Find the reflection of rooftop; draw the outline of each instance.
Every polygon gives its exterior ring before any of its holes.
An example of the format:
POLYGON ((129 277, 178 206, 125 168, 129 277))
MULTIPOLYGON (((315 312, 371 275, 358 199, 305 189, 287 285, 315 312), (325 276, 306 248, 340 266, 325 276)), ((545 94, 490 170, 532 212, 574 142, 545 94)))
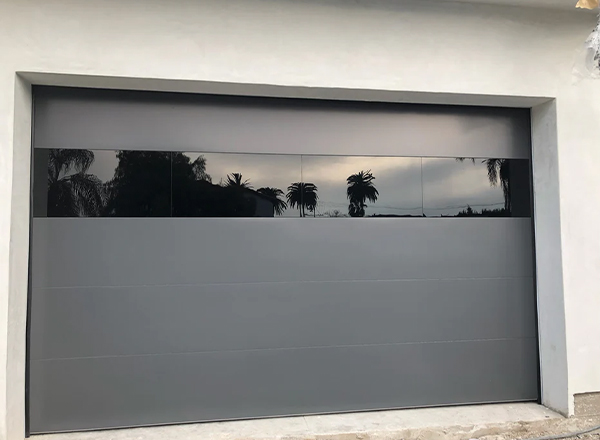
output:
POLYGON ((263 194, 253 189, 243 187, 241 188, 250 193, 254 196, 264 199, 268 201, 274 205, 277 204, 277 199, 274 198, 265 194, 263 194))
MULTIPOLYGON (((255 217, 275 217, 275 207, 278 202, 278 200, 265 194, 263 194, 251 188, 243 186, 228 186, 219 184, 215 184, 205 180, 199 181, 199 183, 204 187, 213 189, 218 193, 229 189, 238 190, 246 199, 251 198, 257 202, 252 216, 255 217)), ((221 196, 227 197, 226 193, 221 196)))

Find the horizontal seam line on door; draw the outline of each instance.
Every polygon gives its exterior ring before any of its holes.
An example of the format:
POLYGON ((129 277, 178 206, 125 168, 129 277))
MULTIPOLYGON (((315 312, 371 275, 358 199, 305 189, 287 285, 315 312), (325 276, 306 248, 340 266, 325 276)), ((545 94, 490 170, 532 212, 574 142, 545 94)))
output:
POLYGON ((353 280, 337 280, 315 281, 255 281, 247 282, 243 281, 237 282, 218 282, 214 283, 180 284, 142 284, 120 285, 102 285, 80 286, 51 286, 45 287, 35 286, 31 287, 36 290, 67 289, 104 288, 141 287, 183 287, 206 286, 250 285, 294 284, 323 284, 346 283, 374 283, 381 282, 385 283, 396 282, 411 282, 434 281, 447 281, 498 280, 527 279, 532 279, 534 275, 524 275, 522 276, 492 277, 470 277, 448 278, 416 278, 394 279, 353 280))
POLYGON ((267 348, 245 349, 212 350, 185 352, 155 353, 110 355, 53 358, 31 359, 32 362, 59 361, 68 360, 118 358, 162 356, 180 356, 202 354, 227 353, 270 351, 314 350, 338 348, 354 348, 377 347, 391 346, 418 345, 451 344, 456 343, 461 344, 475 342, 491 342, 514 341, 537 339, 537 336, 529 336, 527 337, 505 338, 475 339, 463 340, 434 341, 386 343, 368 344, 329 345, 319 346, 291 347, 267 348))

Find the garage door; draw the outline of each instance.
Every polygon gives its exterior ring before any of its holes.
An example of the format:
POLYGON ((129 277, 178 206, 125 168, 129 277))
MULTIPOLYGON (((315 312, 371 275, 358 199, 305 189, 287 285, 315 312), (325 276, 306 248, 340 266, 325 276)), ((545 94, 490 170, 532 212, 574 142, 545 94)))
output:
POLYGON ((275 416, 490 402, 528 401, 538 399, 532 222, 531 213, 529 114, 527 110, 410 105, 38 88, 35 97, 29 369, 29 424, 33 433, 275 416))

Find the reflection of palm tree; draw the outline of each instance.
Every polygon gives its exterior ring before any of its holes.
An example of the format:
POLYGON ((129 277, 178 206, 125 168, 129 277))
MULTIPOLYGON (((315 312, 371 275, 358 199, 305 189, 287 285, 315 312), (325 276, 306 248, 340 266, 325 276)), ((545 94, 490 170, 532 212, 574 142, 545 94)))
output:
POLYGON ((359 173, 350 175, 347 179, 348 188, 347 189, 347 196, 350 202, 349 207, 349 215, 353 217, 364 217, 367 200, 374 203, 377 199, 379 194, 373 183, 375 179, 370 170, 366 171, 360 171, 359 173))
POLYGON ((272 199, 274 206, 274 210, 277 215, 282 215, 285 209, 287 209, 287 203, 279 197, 284 196, 283 192, 281 189, 269 187, 264 187, 257 190, 257 192, 266 196, 272 199))
POLYGON ((232 173, 227 176, 227 180, 225 184, 226 187, 236 187, 240 188, 251 189, 252 185, 250 184, 249 180, 242 180, 242 174, 240 173, 232 173))
POLYGON ((88 150, 62 149, 53 149, 49 151, 48 168, 48 216, 52 217, 65 216, 98 216, 103 208, 104 202, 103 186, 101 181, 94 175, 86 173, 94 160, 94 153, 88 150))
POLYGON ((293 208, 298 207, 300 210, 300 216, 305 218, 305 208, 310 212, 315 212, 318 203, 317 186, 312 183, 296 182, 288 187, 287 199, 290 207, 293 208))
POLYGON ((491 185, 496 186, 499 180, 504 196, 504 207, 507 212, 511 212, 511 198, 509 181, 510 183, 510 161, 506 159, 488 159, 484 161, 486 165, 489 179, 491 185))
MULTIPOLYGON (((496 159, 492 158, 490 159, 484 159, 481 163, 485 164, 487 169, 488 178, 490 185, 495 186, 500 182, 500 185, 502 189, 504 198, 504 208, 508 214, 511 212, 512 205, 511 205, 510 182, 510 160, 506 159, 496 159)), ((463 162, 466 158, 457 158, 458 161, 463 162)), ((473 163, 475 163, 475 158, 469 158, 473 163)))

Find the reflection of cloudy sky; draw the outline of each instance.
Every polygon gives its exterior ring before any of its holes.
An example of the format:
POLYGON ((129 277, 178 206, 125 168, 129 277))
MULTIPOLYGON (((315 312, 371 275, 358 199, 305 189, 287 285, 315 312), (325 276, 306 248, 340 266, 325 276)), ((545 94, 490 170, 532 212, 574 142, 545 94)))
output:
POLYGON ((476 158, 475 164, 469 160, 459 162, 453 159, 423 158, 423 193, 424 211, 427 216, 444 215, 453 215, 464 209, 469 205, 473 210, 478 211, 485 209, 498 209, 504 207, 504 196, 500 186, 491 186, 488 179, 486 164, 476 158))
POLYGON ((303 156, 302 161, 303 180, 313 183, 318 187, 319 205, 317 209, 317 214, 336 209, 344 213, 348 213, 347 182, 347 177, 358 172, 370 170, 375 178, 373 182, 379 193, 378 199, 375 204, 367 201, 366 215, 379 214, 412 215, 422 215, 421 172, 421 158, 379 157, 310 156, 303 156))
MULTIPOLYGON (((247 154, 215 153, 185 153, 193 163, 201 154, 206 160, 206 171, 211 177, 214 184, 225 183, 228 175, 234 173, 240 173, 243 180, 248 180, 254 190, 264 187, 280 188, 286 194, 288 186, 292 183, 301 181, 301 156, 287 155, 247 154)), ((288 208, 283 214, 284 217, 299 217, 299 209, 292 209, 288 208)), ((285 200, 285 196, 281 197, 285 200)))
MULTIPOLYGON (((450 158, 424 158, 421 163, 421 158, 385 157, 310 156, 212 153, 202 153, 206 160, 206 170, 215 185, 226 180, 228 174, 239 173, 256 189, 267 186, 282 189, 285 193, 290 183, 302 181, 314 183, 318 188, 319 203, 316 215, 335 210, 347 213, 348 205, 346 180, 349 175, 370 169, 375 178, 374 183, 379 193, 377 203, 367 202, 366 214, 420 215, 424 212, 427 216, 454 215, 468 206, 479 212, 482 208, 495 209, 505 206, 501 187, 490 187, 485 164, 479 159, 474 163, 468 160, 460 162, 450 158)), ((117 165, 116 152, 95 150, 95 162, 88 171, 96 175, 104 182, 112 178, 117 165)), ((298 210, 288 209, 284 216, 298 216, 298 210)), ((192 162, 201 153, 186 153, 192 162)))
POLYGON ((367 202, 366 215, 378 214, 397 215, 421 215, 424 211, 427 216, 446 215, 454 215, 469 205, 475 210, 501 208, 505 205, 502 190, 498 187, 490 187, 486 166, 478 159, 474 165, 471 161, 459 162, 454 159, 423 158, 423 175, 421 176, 421 158, 374 157, 304 156, 302 169, 304 181, 315 183, 319 189, 319 206, 316 212, 320 213, 335 209, 347 213, 348 205, 346 179, 349 175, 370 169, 375 178, 374 183, 380 195, 375 203, 367 202))
POLYGON ((106 182, 110 180, 114 177, 115 170, 118 165, 118 160, 116 156, 117 152, 115 151, 110 151, 94 150, 94 161, 88 171, 88 173, 96 175, 102 182, 106 182))

